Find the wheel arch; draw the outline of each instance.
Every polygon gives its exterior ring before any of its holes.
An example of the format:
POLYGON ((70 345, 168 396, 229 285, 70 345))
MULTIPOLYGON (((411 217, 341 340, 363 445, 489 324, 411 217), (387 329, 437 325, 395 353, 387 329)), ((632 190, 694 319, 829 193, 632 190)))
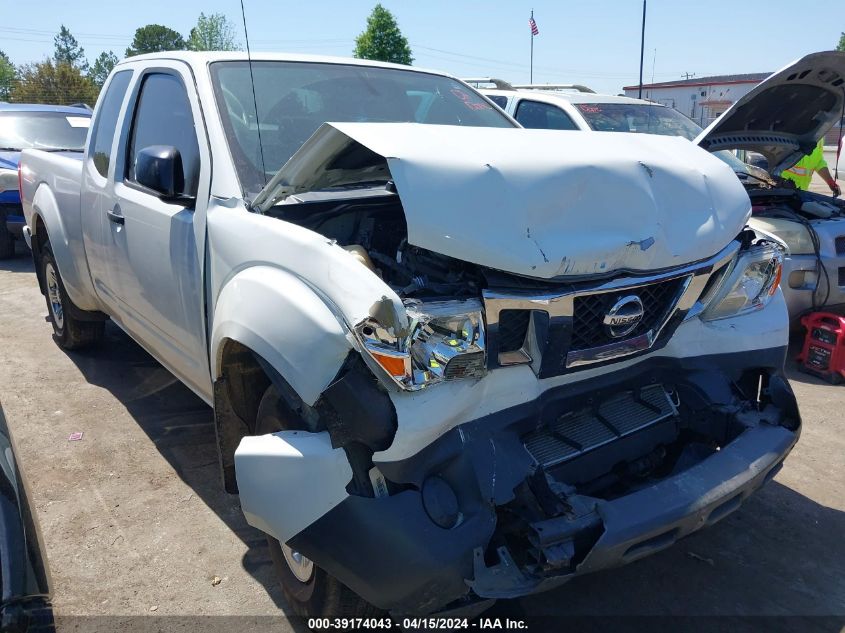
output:
POLYGON ((302 281, 285 271, 267 266, 255 266, 239 272, 228 281, 218 295, 213 314, 210 349, 216 434, 224 487, 229 492, 237 492, 234 468, 234 452, 243 437, 251 433, 261 396, 272 382, 294 410, 307 411, 339 373, 353 348, 342 321, 322 298, 302 281))
MULTIPOLYGON (((49 241, 53 255, 67 293, 73 304, 83 311, 97 311, 100 307, 95 295, 88 271, 82 244, 81 226, 76 225, 79 235, 69 235, 69 227, 62 215, 54 193, 46 183, 42 183, 36 190, 32 200, 32 236, 33 256, 37 265, 45 244, 49 241), (80 267, 80 259, 84 263, 80 267)), ((44 293, 44 282, 39 272, 39 285, 44 293)))

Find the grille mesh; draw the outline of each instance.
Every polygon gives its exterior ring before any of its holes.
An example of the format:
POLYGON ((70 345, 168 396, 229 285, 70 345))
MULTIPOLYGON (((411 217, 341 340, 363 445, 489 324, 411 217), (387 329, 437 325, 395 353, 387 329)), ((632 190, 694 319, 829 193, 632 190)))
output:
POLYGON ((545 467, 561 463, 619 438, 633 433, 675 415, 675 410, 665 389, 660 385, 651 385, 640 390, 621 393, 606 399, 596 408, 586 408, 565 414, 545 427, 525 437, 525 446, 537 463, 545 467))
POLYGON ((626 338, 636 337, 658 326, 666 317, 676 300, 684 278, 680 278, 651 284, 631 290, 616 291, 575 297, 571 350, 582 350, 600 346, 616 341, 605 330, 602 323, 605 316, 615 302, 626 295, 635 294, 641 298, 644 310, 644 316, 636 328, 626 338))
POLYGON ((835 239, 835 250, 837 255, 845 255, 845 236, 840 236, 835 239))
POLYGON ((519 350, 523 346, 530 320, 530 311, 526 310, 502 310, 499 315, 498 336, 498 349, 500 353, 519 350))

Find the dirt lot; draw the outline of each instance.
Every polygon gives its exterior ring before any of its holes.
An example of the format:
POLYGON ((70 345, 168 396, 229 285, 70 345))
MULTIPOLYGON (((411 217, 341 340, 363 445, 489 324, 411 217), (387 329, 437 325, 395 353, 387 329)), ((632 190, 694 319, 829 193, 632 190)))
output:
MULTIPOLYGON (((164 621, 185 631, 209 631, 209 621, 167 619, 156 616, 197 615, 279 616, 287 608, 275 582, 262 535, 245 523, 236 499, 223 493, 218 478, 211 411, 117 328, 109 325, 104 346, 91 352, 67 354, 55 346, 27 251, 21 250, 17 259, 0 263, 0 395, 18 448, 45 539, 54 585, 54 600, 62 630, 139 630, 160 630, 164 621), (70 616, 143 616, 128 620, 82 619, 70 616), (82 441, 68 442, 72 432, 84 432, 82 441)), ((845 618, 845 387, 833 387, 797 372, 790 373, 804 415, 804 435, 777 478, 739 510, 718 525, 652 557, 621 569, 581 578, 553 592, 496 606, 493 615, 636 615, 829 616, 801 623, 801 630, 841 631, 845 618)), ((220 630, 246 630, 269 620, 243 619, 220 630)), ((794 619, 767 623, 766 630, 794 629, 794 619)), ((737 620, 731 629, 756 627, 760 620, 737 620)), ((286 620, 273 619, 272 630, 290 630, 286 620)), ((651 631, 654 621, 637 620, 651 631)))

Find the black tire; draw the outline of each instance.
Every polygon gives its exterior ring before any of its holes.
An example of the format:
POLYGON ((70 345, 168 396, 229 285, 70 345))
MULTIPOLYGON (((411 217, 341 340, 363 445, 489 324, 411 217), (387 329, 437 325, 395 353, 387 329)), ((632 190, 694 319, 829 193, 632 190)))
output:
MULTIPOLYGON (((339 581, 311 562, 310 576, 305 581, 298 578, 286 558, 284 547, 275 537, 267 535, 267 542, 273 564, 285 598, 295 615, 310 618, 363 618, 384 616, 384 612, 367 602, 339 581)), ((254 432, 259 435, 285 430, 304 428, 297 414, 281 399, 275 386, 271 385, 265 392, 259 405, 254 432)), ((297 555, 288 548, 289 555, 297 555)), ((305 575, 300 567, 299 575, 305 575)))
POLYGON ((66 292, 53 254, 49 242, 43 246, 40 261, 40 268, 46 291, 45 296, 48 312, 48 316, 53 328, 53 338, 61 347, 67 350, 75 350, 84 348, 100 342, 103 337, 105 324, 103 321, 85 321, 75 318, 71 313, 82 311, 72 303, 66 292))
POLYGON ((15 240, 13 236, 6 226, 6 212, 0 210, 0 259, 8 259, 13 257, 15 253, 15 240))

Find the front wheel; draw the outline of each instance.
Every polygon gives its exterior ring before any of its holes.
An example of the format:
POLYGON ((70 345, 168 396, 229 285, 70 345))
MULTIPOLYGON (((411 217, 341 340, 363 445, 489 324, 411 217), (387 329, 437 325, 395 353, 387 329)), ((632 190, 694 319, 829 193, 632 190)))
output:
POLYGON ((83 321, 74 317, 71 311, 80 311, 71 301, 66 292, 51 249, 49 243, 44 246, 40 260, 41 271, 45 284, 49 319, 53 328, 53 337, 61 347, 67 350, 80 349, 89 346, 98 342, 103 338, 105 325, 103 321, 83 321))
MULTIPOLYGON (((299 616, 313 618, 362 618, 383 616, 383 612, 364 600, 350 589, 320 568, 305 556, 267 534, 268 546, 275 571, 285 597, 293 612, 299 616)), ((305 428, 298 416, 280 397, 275 386, 271 385, 265 392, 260 403, 256 418, 255 435, 262 435, 285 430, 305 428)))

